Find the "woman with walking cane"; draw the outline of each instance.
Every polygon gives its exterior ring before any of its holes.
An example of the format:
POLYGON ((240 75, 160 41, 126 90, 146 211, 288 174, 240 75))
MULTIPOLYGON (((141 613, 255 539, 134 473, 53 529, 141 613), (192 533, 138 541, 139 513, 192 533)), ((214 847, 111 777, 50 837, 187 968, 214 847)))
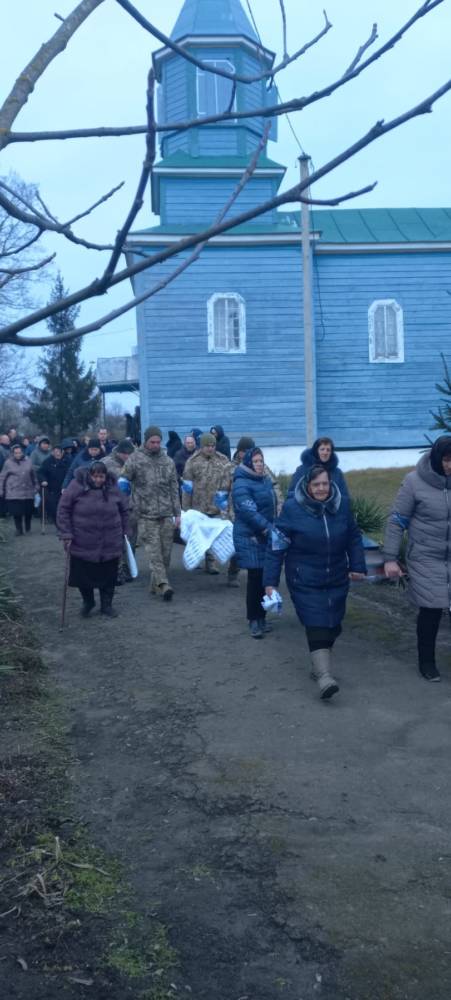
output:
POLYGON ((99 589, 101 614, 111 618, 117 616, 117 612, 112 606, 119 561, 122 552, 124 535, 127 531, 128 498, 118 489, 114 476, 108 472, 103 462, 95 462, 88 468, 77 469, 74 479, 63 493, 57 510, 57 527, 65 548, 70 554, 68 586, 78 588, 83 600, 81 611, 82 617, 88 617, 95 606, 94 590, 99 589))

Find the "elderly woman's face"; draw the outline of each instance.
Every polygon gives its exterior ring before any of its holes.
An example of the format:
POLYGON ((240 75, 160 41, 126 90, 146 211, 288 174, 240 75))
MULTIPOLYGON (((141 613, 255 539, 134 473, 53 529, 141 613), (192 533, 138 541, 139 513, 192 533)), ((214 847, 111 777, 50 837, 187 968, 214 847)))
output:
POLYGON ((332 453, 332 449, 330 443, 321 443, 318 448, 318 456, 320 461, 324 463, 330 459, 332 453))
POLYGON ((451 452, 442 457, 442 465, 445 476, 451 476, 451 452))
POLYGON ((318 474, 314 479, 309 482, 307 489, 311 497, 316 500, 323 501, 328 498, 330 491, 330 481, 327 472, 323 472, 318 474))
POLYGON ((106 478, 105 473, 99 470, 95 470, 91 473, 91 477, 96 487, 100 488, 104 485, 106 478))

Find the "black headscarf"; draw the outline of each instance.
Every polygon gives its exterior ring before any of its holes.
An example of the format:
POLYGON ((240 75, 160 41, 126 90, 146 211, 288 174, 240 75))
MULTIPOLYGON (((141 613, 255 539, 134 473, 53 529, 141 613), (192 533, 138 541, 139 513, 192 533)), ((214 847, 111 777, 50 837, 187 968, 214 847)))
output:
POLYGON ((451 435, 441 435, 435 442, 431 449, 430 456, 430 460, 433 471, 440 475, 444 475, 442 460, 446 455, 451 455, 451 435))

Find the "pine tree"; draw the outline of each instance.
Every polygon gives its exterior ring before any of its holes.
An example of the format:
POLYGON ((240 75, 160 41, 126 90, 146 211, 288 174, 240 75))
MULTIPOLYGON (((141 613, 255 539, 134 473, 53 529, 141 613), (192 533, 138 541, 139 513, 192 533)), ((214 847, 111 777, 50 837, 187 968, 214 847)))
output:
POLYGON ((436 384, 437 391, 444 397, 442 401, 443 405, 439 406, 438 412, 430 411, 435 421, 431 429, 439 429, 447 432, 451 432, 451 402, 447 401, 451 399, 451 374, 446 360, 443 354, 441 354, 444 370, 444 384, 436 384))
MULTIPOLYGON (((56 440, 75 435, 89 427, 99 414, 100 400, 97 390, 95 376, 90 370, 86 371, 84 364, 80 359, 81 341, 77 339, 65 343, 57 344, 45 348, 37 366, 38 372, 44 384, 43 388, 30 386, 31 401, 26 414, 30 420, 44 432, 56 440)), ((55 337, 74 329, 79 310, 79 306, 73 306, 47 320, 47 326, 55 337)), ((68 295, 68 290, 64 288, 62 276, 58 274, 52 292, 50 302, 55 302, 68 295)))

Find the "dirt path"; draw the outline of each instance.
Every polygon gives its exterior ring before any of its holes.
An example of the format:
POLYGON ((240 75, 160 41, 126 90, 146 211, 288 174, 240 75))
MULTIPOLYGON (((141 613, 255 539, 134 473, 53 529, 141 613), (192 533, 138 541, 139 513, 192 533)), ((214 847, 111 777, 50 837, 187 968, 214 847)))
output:
POLYGON ((415 674, 412 615, 397 596, 390 616, 371 608, 372 588, 359 590, 335 659, 343 690, 332 704, 320 703, 308 674, 305 640, 289 605, 273 634, 259 643, 249 640, 244 621, 244 590, 227 590, 224 578, 183 571, 180 547, 175 547, 174 602, 167 605, 149 596, 147 574, 117 592, 118 620, 106 621, 96 614, 86 623, 79 618, 79 598, 72 590, 68 604, 68 626, 63 636, 57 632, 62 572, 61 548, 50 528, 48 535, 8 541, 16 587, 26 600, 56 687, 62 694, 70 718, 69 738, 76 762, 70 776, 80 817, 104 849, 123 858, 142 912, 158 913, 180 958, 181 985, 176 995, 202 1000, 400 1000, 448 1000, 451 993, 450 804, 448 792, 448 762, 451 751, 451 660, 447 654, 442 685, 427 685, 415 674))

